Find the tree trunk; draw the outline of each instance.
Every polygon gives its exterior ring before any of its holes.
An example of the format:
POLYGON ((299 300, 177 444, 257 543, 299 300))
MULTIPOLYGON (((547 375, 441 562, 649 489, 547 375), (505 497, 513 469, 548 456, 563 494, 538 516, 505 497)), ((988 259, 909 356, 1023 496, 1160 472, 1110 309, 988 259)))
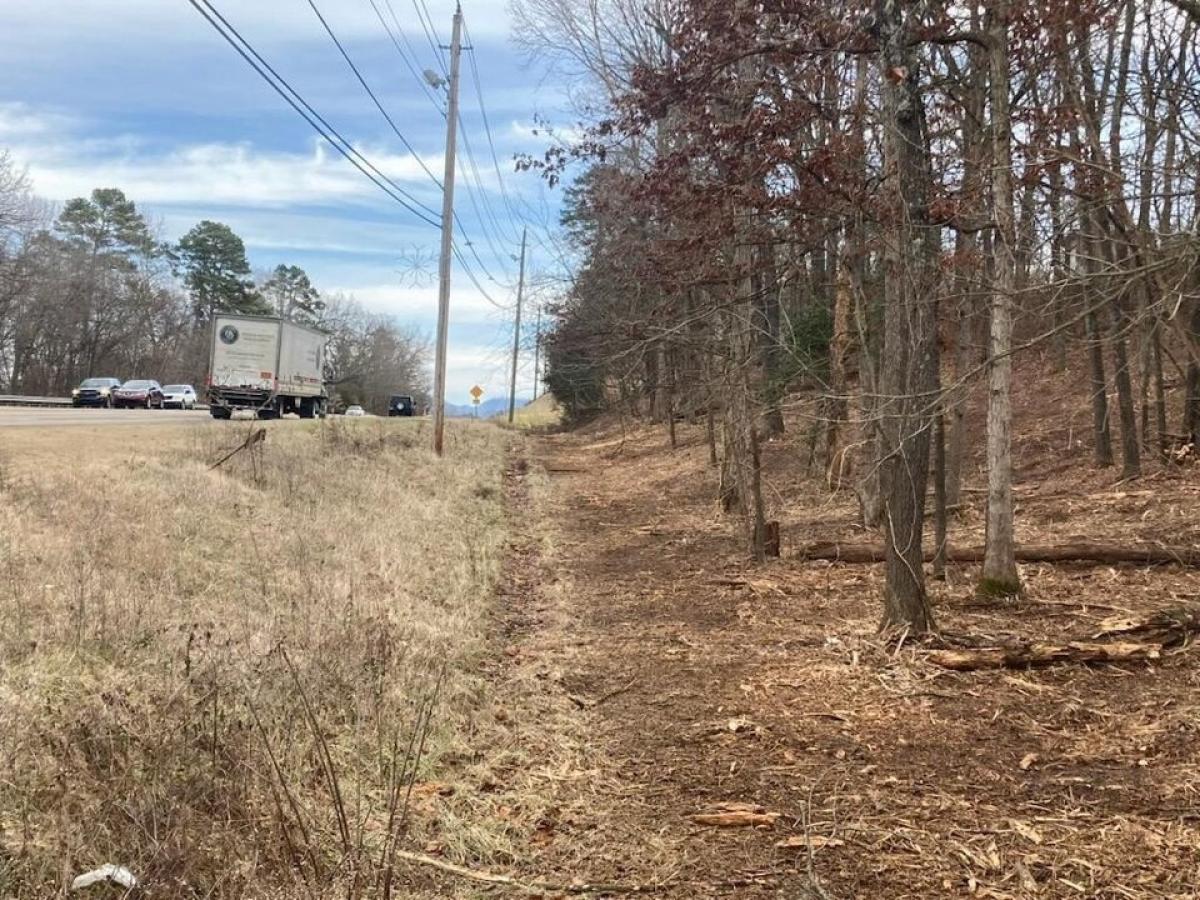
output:
POLYGON ((1008 0, 993 0, 989 9, 990 68, 993 155, 992 180, 995 227, 993 285, 991 303, 987 436, 988 495, 985 538, 986 553, 977 592, 986 596, 1008 596, 1022 593, 1014 552, 1014 508, 1012 486, 1011 434, 1012 422, 1011 389, 1012 377, 1012 299, 1016 276, 1011 145, 1011 120, 1009 107, 1008 0))
POLYGON ((847 261, 838 266, 833 305, 833 331, 829 347, 829 376, 827 401, 825 405, 825 438, 826 482, 830 491, 839 491, 851 474, 844 432, 847 415, 847 399, 848 383, 846 367, 851 335, 851 319, 850 310, 853 302, 847 261))
POLYGON ((1115 382, 1117 387, 1119 417, 1121 425, 1122 466, 1122 478, 1135 478, 1141 475, 1140 450, 1140 440, 1127 352, 1122 313, 1118 301, 1114 301, 1114 305, 1111 311, 1115 382))
POLYGON ((960 293, 957 312, 957 332, 953 372, 954 386, 950 393, 948 408, 950 420, 946 450, 946 502, 948 507, 954 508, 960 505, 962 472, 967 446, 966 413, 968 396, 967 377, 972 365, 974 337, 974 293, 967 279, 961 279, 965 289, 960 293))
POLYGON ((885 309, 883 366, 880 380, 883 398, 877 413, 882 455, 879 464, 884 508, 884 529, 886 555, 883 626, 922 634, 935 628, 925 586, 922 543, 929 461, 936 339, 936 261, 940 248, 940 232, 931 223, 928 209, 932 179, 924 105, 912 32, 899 0, 877 0, 876 17, 880 38, 881 124, 884 160, 882 195, 890 212, 881 227, 885 309))
POLYGON ((761 419, 762 435, 767 438, 784 434, 784 429, 781 402, 786 387, 781 380, 780 364, 782 353, 780 291, 774 244, 768 241, 760 246, 758 255, 759 281, 761 288, 756 306, 759 314, 758 329, 758 342, 762 372, 764 407, 761 419))
POLYGON ((932 576, 944 581, 947 544, 946 461, 945 413, 939 413, 935 422, 933 475, 934 479, 935 548, 932 563, 932 576))
POLYGON ((1080 230, 1079 251, 1083 258, 1085 323, 1090 369, 1091 402, 1093 415, 1094 455, 1096 465, 1103 467, 1111 466, 1114 462, 1108 409, 1107 384, 1099 319, 1101 302, 1097 296, 1099 242, 1089 233, 1091 228, 1091 217, 1084 211, 1080 216, 1080 230))
MULTIPOLYGON (((1088 341, 1093 419, 1094 449, 1094 457, 1096 465, 1102 467, 1112 466, 1114 461, 1108 412, 1107 387, 1101 342, 1096 310, 1089 308, 1085 316, 1085 327, 1088 341)), ((1085 302, 1092 302, 1090 298, 1085 302)))
MULTIPOLYGON (((1063 292, 1066 249, 1064 245, 1062 209, 1063 179, 1060 166, 1054 166, 1050 168, 1048 200, 1051 233, 1050 246, 1051 289, 1053 306, 1053 367, 1056 372, 1063 373, 1067 371, 1067 330, 1063 292)), ((1055 135, 1055 147, 1056 155, 1062 152, 1061 133, 1055 135)))
MULTIPOLYGON (((1185 393, 1183 415, 1183 430, 1193 447, 1200 449, 1200 365, 1194 351, 1189 357, 1185 379, 1185 393)), ((1188 330, 1188 336, 1194 348, 1200 348, 1200 296, 1193 296, 1191 302, 1192 306, 1188 330)))

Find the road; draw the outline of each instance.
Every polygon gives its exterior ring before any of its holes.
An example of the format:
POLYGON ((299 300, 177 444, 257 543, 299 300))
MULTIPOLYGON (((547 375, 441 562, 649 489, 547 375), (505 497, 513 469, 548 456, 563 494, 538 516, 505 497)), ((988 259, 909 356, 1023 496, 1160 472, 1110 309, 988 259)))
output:
POLYGON ((180 410, 150 410, 138 409, 116 410, 84 408, 36 408, 0 407, 0 427, 46 427, 151 424, 166 425, 212 421, 207 410, 184 411, 180 410))

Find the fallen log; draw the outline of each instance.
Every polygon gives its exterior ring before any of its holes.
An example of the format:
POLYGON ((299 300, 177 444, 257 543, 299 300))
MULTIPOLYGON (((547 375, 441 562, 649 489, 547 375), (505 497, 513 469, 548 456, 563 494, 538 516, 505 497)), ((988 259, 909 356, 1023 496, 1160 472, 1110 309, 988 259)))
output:
POLYGON ((925 658, 936 665, 959 671, 1047 666, 1062 663, 1116 663, 1159 659, 1163 651, 1183 647, 1200 632, 1200 605, 1186 605, 1159 610, 1142 617, 1112 617, 1102 621, 1090 640, 1076 640, 1058 644, 1015 640, 988 646, 942 648, 927 653, 925 658), (1142 638, 1139 642, 1111 638, 1142 638))
MULTIPOLYGON (((1193 546, 1146 545, 1129 546, 1077 542, 1057 545, 1023 545, 1016 548, 1016 561, 1030 563, 1071 563, 1158 565, 1176 564, 1188 567, 1200 567, 1200 548, 1193 546)), ((809 560, 826 560, 855 564, 884 562, 885 553, 883 545, 856 543, 816 542, 800 548, 796 553, 799 558, 809 560)), ((961 547, 949 546, 946 551, 947 561, 966 563, 981 563, 984 558, 984 547, 961 547)), ((932 561, 933 549, 925 551, 925 561, 932 561)))
POLYGON ((723 803, 703 812, 693 814, 687 817, 697 824, 721 827, 748 827, 771 828, 782 815, 777 812, 769 812, 763 807, 757 804, 745 803, 723 803))
POLYGON ((1093 638, 1136 637, 1156 643, 1165 649, 1171 649, 1183 645, 1192 637, 1200 633, 1200 606, 1180 606, 1159 611, 1141 619, 1118 617, 1103 620, 1093 638))
POLYGON ((1160 658, 1162 648, 1157 644, 1126 642, 1102 643, 1073 641, 1065 644, 1024 643, 1007 646, 939 650, 929 653, 926 658, 938 666, 958 671, 1037 667, 1065 663, 1111 663, 1151 660, 1160 658))

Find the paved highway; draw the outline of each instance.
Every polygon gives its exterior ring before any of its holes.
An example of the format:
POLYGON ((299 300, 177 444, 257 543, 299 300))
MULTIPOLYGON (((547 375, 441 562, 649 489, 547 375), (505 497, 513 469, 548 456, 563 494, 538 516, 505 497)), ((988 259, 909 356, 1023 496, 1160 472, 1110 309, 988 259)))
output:
POLYGON ((212 421, 207 410, 154 410, 134 409, 118 410, 83 408, 36 408, 0 407, 0 427, 25 427, 98 426, 140 424, 174 425, 212 421))

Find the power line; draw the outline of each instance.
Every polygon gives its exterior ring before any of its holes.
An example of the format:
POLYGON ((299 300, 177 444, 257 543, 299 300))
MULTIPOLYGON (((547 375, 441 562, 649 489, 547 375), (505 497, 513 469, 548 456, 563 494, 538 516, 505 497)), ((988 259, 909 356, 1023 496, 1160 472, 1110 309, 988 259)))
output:
MULTIPOLYGON (((340 43, 315 5, 314 0, 308 1, 321 21, 326 31, 334 41, 342 55, 384 118, 409 149, 416 155, 411 146, 404 138, 391 118, 386 112, 378 98, 367 84, 365 80, 340 43)), ((503 255, 497 251, 492 235, 488 232, 483 212, 475 196, 469 179, 464 182, 468 193, 468 198, 475 210, 483 236, 500 265, 506 278, 508 275, 503 255)), ((423 87, 427 87, 424 77, 418 74, 415 65, 401 47, 374 0, 369 0, 377 15, 392 41, 394 47, 410 71, 423 87)), ((479 190, 483 191, 482 184, 462 119, 461 114, 458 118, 459 125, 463 130, 463 138, 469 166, 473 171, 475 180, 479 185, 479 190)), ((479 256, 472 243, 468 240, 467 245, 487 279, 499 283, 479 256)), ((389 0, 384 0, 400 33, 408 44, 411 52, 412 47, 402 29, 389 0)), ((490 216, 497 231, 504 231, 491 208, 486 203, 486 194, 484 194, 484 202, 487 212, 490 216)), ((453 214, 454 220, 465 237, 467 229, 458 213, 454 210, 453 214)), ((418 161, 440 190, 442 184, 431 171, 422 163, 418 156, 418 161)), ((445 113, 437 103, 435 98, 435 105, 441 113, 445 113)))
POLYGON ((468 43, 468 56, 472 71, 473 81, 490 152, 494 166, 502 199, 508 212, 511 217, 518 220, 522 218, 515 210, 510 198, 502 175, 491 128, 487 113, 473 40, 465 21, 464 28, 467 35, 468 43))
POLYGON ((401 46, 396 34, 388 23, 375 0, 368 0, 375 13, 397 52, 422 90, 438 111, 444 118, 445 112, 423 75, 416 66, 416 54, 412 51, 412 47, 389 2, 385 1, 396 25, 397 30, 408 46, 412 55, 411 59, 401 46))
POLYGON ((422 209, 438 215, 377 168, 308 103, 253 47, 213 5, 210 0, 188 0, 191 4, 220 35, 254 70, 270 86, 322 137, 362 173, 399 204, 423 221, 435 227, 440 227, 440 221, 426 215, 422 209))
POLYGON ((412 0, 413 7, 437 63, 441 69, 443 74, 447 74, 445 63, 440 51, 440 40, 435 39, 436 30, 434 29, 432 20, 423 0, 412 0), (425 21, 428 16, 428 25, 425 21))
MULTIPOLYGON (((488 229, 484 213, 472 187, 470 178, 465 178, 464 183, 470 201, 478 219, 480 229, 493 255, 497 259, 500 268, 508 278, 508 272, 503 256, 497 249, 492 235, 488 229)), ((462 128, 462 136, 469 174, 474 178, 485 209, 497 231, 503 231, 493 211, 487 204, 486 195, 466 132, 460 115, 459 123, 462 128)), ((503 243, 505 239, 501 235, 498 239, 503 243)), ((492 277, 489 272, 488 277, 492 277)))
MULTIPOLYGON (((405 147, 438 188, 442 189, 441 183, 420 157, 417 151, 401 132, 376 95, 370 87, 319 9, 314 0, 307 1, 325 30, 356 77, 380 113, 405 147)), ((431 208, 430 213, 437 214, 431 208)))
POLYGON ((462 253, 456 241, 453 246, 453 252, 460 265, 469 278, 485 299, 489 303, 496 308, 506 312, 508 308, 494 299, 483 286, 474 272, 470 267, 462 253))

